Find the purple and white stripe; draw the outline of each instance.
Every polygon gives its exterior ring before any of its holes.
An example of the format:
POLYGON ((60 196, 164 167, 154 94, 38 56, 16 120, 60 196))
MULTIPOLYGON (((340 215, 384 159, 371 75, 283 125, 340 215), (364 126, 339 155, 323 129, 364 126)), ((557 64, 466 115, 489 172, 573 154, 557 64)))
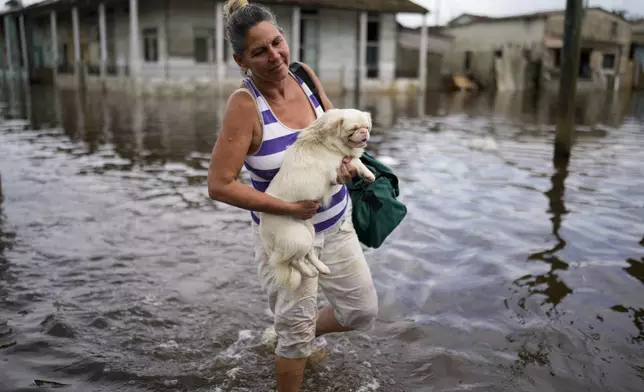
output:
MULTIPOLYGON (((263 128, 263 139, 259 150, 255 154, 246 156, 244 165, 251 175, 252 187, 264 193, 281 166, 286 148, 294 143, 299 132, 286 126, 279 121, 263 96, 254 84, 251 78, 247 78, 243 81, 252 94, 260 111, 263 128)), ((343 185, 336 185, 335 193, 329 206, 320 208, 312 219, 316 232, 321 232, 331 227, 341 219, 347 207, 349 199, 347 187, 343 185)), ((324 112, 321 106, 306 84, 294 74, 296 79, 308 97, 318 117, 324 112)), ((259 223, 259 218, 255 212, 251 212, 251 217, 255 223, 259 223)))

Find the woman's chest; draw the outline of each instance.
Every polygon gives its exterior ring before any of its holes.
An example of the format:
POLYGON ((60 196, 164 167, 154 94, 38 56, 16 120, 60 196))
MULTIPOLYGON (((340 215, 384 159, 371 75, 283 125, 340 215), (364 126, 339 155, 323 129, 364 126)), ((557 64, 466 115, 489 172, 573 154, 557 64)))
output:
POLYGON ((277 103, 270 102, 271 109, 277 118, 277 120, 287 127, 293 129, 303 129, 310 125, 310 123, 316 119, 316 114, 308 98, 302 93, 300 93, 281 101, 277 103))

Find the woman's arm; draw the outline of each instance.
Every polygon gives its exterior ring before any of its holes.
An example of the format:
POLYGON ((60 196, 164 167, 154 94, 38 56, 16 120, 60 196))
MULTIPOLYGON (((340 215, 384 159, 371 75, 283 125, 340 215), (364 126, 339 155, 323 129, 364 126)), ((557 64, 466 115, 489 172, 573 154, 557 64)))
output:
POLYGON ((259 126, 255 102, 245 91, 237 91, 229 98, 222 125, 221 131, 213 148, 207 179, 209 198, 219 201, 244 209, 281 215, 290 215, 304 219, 310 218, 319 207, 319 203, 314 201, 292 203, 283 201, 239 182, 238 175, 251 145, 254 127, 259 126))

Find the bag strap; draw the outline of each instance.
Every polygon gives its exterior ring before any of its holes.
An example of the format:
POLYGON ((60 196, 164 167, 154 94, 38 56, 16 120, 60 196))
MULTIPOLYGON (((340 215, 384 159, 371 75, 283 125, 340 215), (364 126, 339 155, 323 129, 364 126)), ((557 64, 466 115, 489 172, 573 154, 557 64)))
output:
POLYGON ((298 76, 309 88, 313 94, 316 98, 323 110, 326 111, 323 102, 320 97, 319 92, 306 69, 305 70, 299 62, 292 62, 289 66, 290 71, 294 74, 298 76))

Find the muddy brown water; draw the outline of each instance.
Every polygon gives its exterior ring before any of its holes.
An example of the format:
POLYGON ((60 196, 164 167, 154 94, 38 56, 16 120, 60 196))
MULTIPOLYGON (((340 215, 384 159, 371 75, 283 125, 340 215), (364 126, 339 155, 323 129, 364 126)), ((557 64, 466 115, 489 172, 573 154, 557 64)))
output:
MULTIPOLYGON (((374 332, 326 336, 328 359, 307 370, 304 391, 542 391, 643 391, 644 382, 644 94, 594 94, 579 94, 575 149, 568 169, 554 170, 551 159, 557 104, 554 96, 525 94, 495 95, 429 94, 425 101, 368 97, 355 102, 353 97, 334 98, 335 104, 372 110, 375 126, 369 150, 391 165, 401 178, 402 199, 409 207, 409 216, 380 250, 365 250, 379 292, 380 312, 374 332)), ((105 98, 98 94, 4 85, 1 101, 0 168, 3 197, 0 207, 0 391, 273 391, 273 356, 261 335, 272 320, 253 265, 248 213, 207 199, 206 180, 209 156, 226 102, 212 98, 136 98, 114 94, 105 98)))

